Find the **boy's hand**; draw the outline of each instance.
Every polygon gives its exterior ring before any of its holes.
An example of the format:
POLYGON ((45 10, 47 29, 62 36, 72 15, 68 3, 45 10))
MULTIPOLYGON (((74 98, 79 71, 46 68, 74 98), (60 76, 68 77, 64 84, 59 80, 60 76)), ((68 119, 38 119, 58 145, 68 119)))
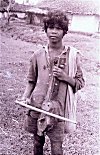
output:
POLYGON ((68 76, 64 70, 56 66, 54 66, 53 71, 53 76, 57 77, 59 80, 66 81, 67 83, 68 76))
POLYGON ((27 104, 30 103, 30 99, 28 98, 27 98, 21 97, 23 98, 18 98, 16 99, 20 102, 23 102, 27 104))

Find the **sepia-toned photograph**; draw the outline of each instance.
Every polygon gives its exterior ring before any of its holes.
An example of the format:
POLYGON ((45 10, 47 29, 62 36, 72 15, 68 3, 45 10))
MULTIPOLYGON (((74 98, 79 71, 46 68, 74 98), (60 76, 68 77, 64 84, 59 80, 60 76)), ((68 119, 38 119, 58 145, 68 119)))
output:
POLYGON ((0 155, 100 155, 100 77, 100 0, 0 0, 0 155))

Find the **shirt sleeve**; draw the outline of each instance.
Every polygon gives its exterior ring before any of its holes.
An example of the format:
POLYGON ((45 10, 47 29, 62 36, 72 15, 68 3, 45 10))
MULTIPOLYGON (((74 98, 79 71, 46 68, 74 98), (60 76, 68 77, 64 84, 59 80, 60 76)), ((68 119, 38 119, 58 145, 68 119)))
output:
POLYGON ((35 54, 33 54, 30 60, 30 65, 29 66, 27 78, 28 82, 31 82, 36 83, 37 77, 37 63, 35 54))
POLYGON ((80 64, 80 55, 81 54, 77 53, 76 64, 77 66, 77 70, 74 78, 75 80, 75 86, 73 90, 74 90, 74 93, 76 93, 76 92, 84 87, 85 83, 83 76, 83 74, 80 64))

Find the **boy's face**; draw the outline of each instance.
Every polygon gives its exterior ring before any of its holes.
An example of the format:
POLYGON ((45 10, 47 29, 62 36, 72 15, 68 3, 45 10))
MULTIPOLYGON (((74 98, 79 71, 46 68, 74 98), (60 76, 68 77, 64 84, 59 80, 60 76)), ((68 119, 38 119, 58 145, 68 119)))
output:
POLYGON ((47 37, 48 37, 50 42, 55 43, 56 43, 62 40, 63 36, 63 31, 61 27, 57 24, 53 25, 50 25, 47 29, 47 37))

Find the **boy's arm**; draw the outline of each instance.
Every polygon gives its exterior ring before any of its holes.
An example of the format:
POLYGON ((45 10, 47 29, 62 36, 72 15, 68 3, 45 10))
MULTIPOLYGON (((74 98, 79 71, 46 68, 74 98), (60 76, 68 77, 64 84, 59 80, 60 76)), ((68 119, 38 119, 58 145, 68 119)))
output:
POLYGON ((75 93, 80 89, 83 87, 85 82, 84 81, 83 74, 81 69, 80 64, 79 54, 77 54, 76 63, 77 67, 77 71, 76 72, 75 77, 71 77, 66 74, 63 70, 64 69, 59 68, 55 66, 53 70, 53 75, 59 79, 60 80, 68 84, 73 88, 73 92, 75 93))
POLYGON ((74 93, 75 93, 79 90, 84 87, 85 83, 83 76, 83 74, 80 63, 80 56, 78 52, 76 60, 77 67, 77 70, 74 78, 73 78, 75 83, 73 84, 75 84, 73 88, 74 93))
POLYGON ((75 93, 79 90, 84 87, 85 82, 83 76, 82 70, 80 66, 81 66, 80 63, 80 56, 78 52, 77 54, 76 63, 77 67, 77 71, 76 72, 75 77, 72 78, 72 77, 67 76, 66 80, 69 85, 73 88, 73 92, 75 93))
POLYGON ((22 100, 24 100, 28 98, 30 98, 31 95, 35 87, 37 79, 37 68, 35 55, 33 54, 32 58, 30 60, 30 64, 28 73, 27 78, 28 81, 23 95, 22 98, 22 100))
POLYGON ((35 85, 36 84, 32 82, 28 82, 25 89, 24 93, 22 97, 22 100, 26 100, 28 97, 29 99, 34 89, 35 85))

